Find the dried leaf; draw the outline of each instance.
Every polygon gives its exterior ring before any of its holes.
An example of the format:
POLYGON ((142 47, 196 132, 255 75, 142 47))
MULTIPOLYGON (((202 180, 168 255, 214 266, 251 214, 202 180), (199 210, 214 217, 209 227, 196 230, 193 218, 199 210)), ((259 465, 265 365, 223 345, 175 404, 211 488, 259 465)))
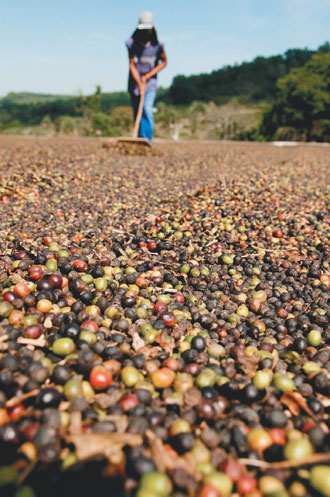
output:
POLYGON ((147 214, 146 219, 147 222, 155 223, 156 221, 156 216, 153 214, 147 214))
POLYGON ((187 472, 185 469, 181 468, 175 468, 170 471, 170 473, 176 486, 186 490, 190 496, 195 496, 197 491, 198 484, 197 480, 193 477, 191 473, 187 472))
POLYGON ((90 400, 93 404, 95 401, 96 406, 104 410, 104 409, 108 409, 113 403, 113 402, 112 398, 108 395, 103 393, 99 394, 98 394, 91 398, 90 400))
POLYGON ((10 278, 13 284, 22 283, 20 282, 26 283, 26 280, 17 272, 12 274, 11 274, 10 278))
POLYGON ((281 400, 289 409, 292 413, 294 415, 299 415, 301 409, 307 413, 310 417, 315 418, 315 414, 313 412, 309 407, 306 400, 304 398, 299 392, 293 392, 287 391, 282 395, 281 400))
POLYGON ((102 409, 106 409, 112 405, 117 403, 121 398, 123 395, 123 391, 119 389, 113 388, 112 388, 110 392, 106 394, 101 393, 94 396, 90 398, 90 402, 93 403, 95 402, 97 406, 101 408, 102 409))
POLYGON ((143 354, 146 358, 146 359, 158 357, 160 353, 162 350, 162 348, 157 346, 149 347, 151 346, 145 346, 140 349, 138 349, 139 351, 139 353, 143 354))
POLYGON ((119 433, 125 433, 128 425, 128 419, 126 415, 118 415, 112 414, 114 415, 108 415, 102 418, 102 420, 108 421, 112 421, 116 426, 116 432, 119 433))
POLYGON ((133 339, 132 346, 133 348, 136 352, 142 348, 145 347, 145 342, 140 336, 138 332, 134 332, 133 335, 133 339))
POLYGON ((255 373, 257 371, 260 359, 259 357, 255 356, 251 356, 249 357, 244 354, 244 355, 239 358, 239 361, 240 367, 244 373, 250 377, 252 377, 255 373))
POLYGON ((168 336, 166 331, 161 331, 157 336, 155 341, 160 345, 162 349, 170 355, 172 355, 174 349, 176 345, 174 341, 175 340, 167 341, 166 338, 168 336))
POLYGON ((136 447, 142 444, 142 439, 141 435, 120 433, 112 433, 108 434, 98 433, 87 433, 89 434, 74 435, 68 436, 68 442, 74 444, 78 460, 83 461, 94 458, 99 456, 103 456, 109 460, 112 464, 118 464, 122 459, 122 449, 126 446, 136 447))
POLYGON ((48 315, 44 321, 43 326, 46 328, 51 328, 53 326, 52 321, 52 320, 48 315))
POLYGON ((166 397, 165 398, 163 393, 163 399, 165 404, 168 405, 177 405, 181 407, 183 407, 184 403, 184 399, 182 395, 178 396, 179 397, 174 397, 170 395, 166 397))
POLYGON ((282 404, 284 404, 289 410, 293 416, 298 416, 300 413, 300 408, 296 401, 290 397, 286 395, 287 393, 286 391, 286 393, 282 395, 281 400, 282 404))
POLYGON ((155 433, 150 430, 146 430, 146 435, 150 445, 152 457, 155 463, 157 468, 160 472, 164 472, 167 470, 181 469, 190 474, 194 479, 196 478, 194 460, 190 457, 181 457, 177 455, 173 452, 169 453, 165 446, 160 438, 155 435, 155 433))

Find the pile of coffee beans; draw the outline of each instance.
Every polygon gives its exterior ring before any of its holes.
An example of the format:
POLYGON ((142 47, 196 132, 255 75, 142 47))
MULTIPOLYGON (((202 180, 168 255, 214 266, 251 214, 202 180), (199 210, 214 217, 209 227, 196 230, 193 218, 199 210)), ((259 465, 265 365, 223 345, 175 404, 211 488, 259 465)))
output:
POLYGON ((330 216, 329 155, 326 148, 306 147, 276 149, 269 144, 157 143, 156 153, 145 156, 124 156, 113 147, 103 146, 100 140, 10 138, 0 137, 0 493, 17 497, 72 494, 123 497, 300 497, 330 497, 330 216))

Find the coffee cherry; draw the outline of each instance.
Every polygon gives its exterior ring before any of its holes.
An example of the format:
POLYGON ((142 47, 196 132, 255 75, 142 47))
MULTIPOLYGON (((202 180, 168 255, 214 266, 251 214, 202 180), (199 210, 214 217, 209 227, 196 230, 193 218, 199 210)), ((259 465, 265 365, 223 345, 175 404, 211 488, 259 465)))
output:
POLYGON ((112 375, 110 371, 104 367, 102 366, 96 366, 91 370, 89 380, 93 388, 94 389, 98 391, 106 389, 111 385, 112 379, 112 375))

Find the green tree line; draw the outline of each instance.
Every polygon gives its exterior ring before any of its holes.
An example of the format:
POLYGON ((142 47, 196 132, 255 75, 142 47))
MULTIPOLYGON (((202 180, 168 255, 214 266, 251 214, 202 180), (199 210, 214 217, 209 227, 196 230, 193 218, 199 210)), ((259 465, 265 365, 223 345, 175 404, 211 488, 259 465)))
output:
POLYGON ((273 101, 277 79, 289 73, 292 69, 304 66, 315 53, 330 53, 330 43, 325 43, 315 51, 307 49, 288 49, 284 55, 279 55, 268 57, 257 57, 251 62, 246 62, 232 66, 226 66, 209 74, 203 74, 188 76, 179 75, 175 77, 167 93, 161 97, 163 101, 177 105, 187 105, 196 100, 201 101, 212 101, 218 104, 222 104, 234 97, 244 102, 273 101))
MULTIPOLYGON (((171 86, 167 89, 159 88, 157 99, 156 130, 164 137, 179 135, 188 138, 218 139, 273 140, 330 141, 330 43, 326 42, 316 50, 302 49, 291 49, 280 55, 269 57, 257 57, 253 61, 223 68, 208 74, 175 77, 171 86), (201 125, 206 134, 201 133, 201 125)), ((19 133, 30 127, 34 133, 45 134, 64 133, 86 135, 117 136, 130 131, 133 117, 128 92, 103 93, 99 86, 93 95, 66 96, 44 95, 29 93, 11 93, 0 100, 0 132, 19 133)))

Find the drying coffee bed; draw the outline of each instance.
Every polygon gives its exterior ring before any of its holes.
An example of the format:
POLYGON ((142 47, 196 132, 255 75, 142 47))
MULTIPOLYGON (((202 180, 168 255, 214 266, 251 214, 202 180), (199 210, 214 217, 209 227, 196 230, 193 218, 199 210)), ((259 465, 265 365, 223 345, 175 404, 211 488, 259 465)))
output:
POLYGON ((103 139, 0 137, 0 490, 2 496, 29 497, 73 496, 154 497, 330 497, 330 285, 329 148, 313 146, 285 147, 248 143, 156 142, 150 155, 126 155, 103 139))

